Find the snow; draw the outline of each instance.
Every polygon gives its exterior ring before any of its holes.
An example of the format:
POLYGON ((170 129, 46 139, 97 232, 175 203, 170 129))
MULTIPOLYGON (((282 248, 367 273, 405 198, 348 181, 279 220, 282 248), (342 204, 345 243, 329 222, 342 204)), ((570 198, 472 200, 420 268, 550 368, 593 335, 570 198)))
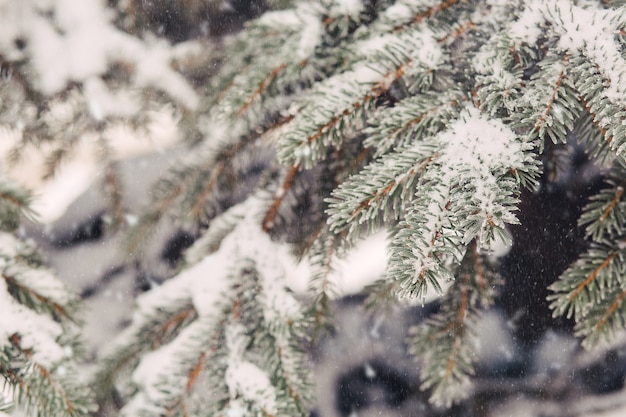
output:
MULTIPOLYGON (((33 349, 32 360, 46 368, 50 369, 67 355, 65 349, 56 342, 63 332, 61 326, 49 316, 35 312, 21 304, 8 292, 8 285, 5 279, 0 279, 0 348, 8 343, 8 339, 14 334, 20 334, 20 346, 24 349, 33 349)), ((18 250, 21 244, 18 240, 8 233, 0 232, 0 267, 3 277, 11 277, 21 286, 32 290, 56 303, 64 305, 70 300, 70 294, 66 291, 65 286, 46 270, 34 270, 22 265, 14 263, 12 259, 19 255, 18 250)))
MULTIPOLYGON (((320 43, 324 30, 320 14, 313 11, 315 10, 310 6, 310 10, 304 10, 298 14, 301 22, 302 33, 298 44, 296 57, 297 56, 299 60, 307 59, 314 51, 316 46, 320 43)), ((299 9, 303 9, 302 5, 299 9)))
POLYGON ((383 21, 392 27, 398 26, 406 23, 415 18, 415 16, 433 7, 439 6, 441 2, 437 0, 401 0, 396 2, 382 13, 381 20, 383 21))
POLYGON ((423 237, 416 243, 411 252, 415 258, 413 267, 415 271, 411 285, 417 285, 422 279, 422 273, 431 270, 436 267, 437 262, 432 255, 435 239, 440 230, 449 227, 449 221, 447 213, 445 211, 445 207, 449 199, 449 189, 446 183, 444 182, 432 188, 429 193, 431 200, 426 211, 423 214, 424 220, 420 225, 423 237))
MULTIPOLYGON (((194 110, 198 105, 200 100, 194 89, 185 79, 182 75, 172 70, 170 66, 173 57, 170 44, 163 40, 153 40, 147 43, 147 48, 141 48, 140 56, 126 56, 127 61, 133 59, 136 66, 135 80, 139 87, 153 87, 163 91, 189 109, 194 110)), ((120 37, 120 41, 124 38, 120 37)))
POLYGON ((469 168, 470 172, 478 172, 482 175, 487 176, 502 175, 512 168, 523 169, 523 158, 525 150, 513 131, 497 119, 488 119, 477 109, 470 107, 463 112, 458 120, 452 123, 444 133, 440 135, 438 139, 444 147, 443 153, 439 159, 443 165, 469 168))
MULTIPOLYGON (((176 55, 171 46, 161 41, 144 42, 120 31, 110 24, 103 0, 61 0, 47 4, 27 0, 18 2, 5 1, 0 3, 0 27, 5 40, 25 37, 38 88, 46 95, 53 95, 63 90, 70 81, 83 82, 105 74, 111 61, 123 60, 135 68, 135 81, 138 87, 152 87, 162 90, 189 109, 194 109, 198 104, 198 97, 194 90, 185 79, 171 68, 171 62, 176 55)), ((20 53, 8 41, 6 49, 16 55, 20 53)))
POLYGON ((356 41, 355 49, 359 55, 367 57, 372 55, 378 51, 382 50, 385 47, 390 43, 396 39, 396 35, 392 34, 383 34, 356 41))
POLYGON ((6 281, 0 278, 0 348, 7 346, 10 337, 15 334, 20 335, 20 345, 22 349, 32 349, 33 353, 31 360, 47 369, 51 368, 65 357, 65 351, 56 341, 62 334, 61 326, 48 316, 34 312, 20 304, 9 294, 6 281))
POLYGON ((403 51, 418 64, 431 69, 435 68, 440 64, 443 55, 441 47, 434 32, 427 28, 420 28, 399 35, 390 33, 378 35, 356 42, 356 52, 372 62, 376 62, 376 55, 386 50, 393 51, 403 51))
MULTIPOLYGON (((493 222, 498 227, 503 228, 505 223, 516 223, 516 218, 511 212, 496 202, 496 198, 498 186, 498 178, 512 169, 524 169, 524 157, 529 147, 518 140, 514 132, 498 120, 489 120, 475 108, 468 108, 461 113, 461 117, 450 125, 448 129, 439 135, 437 139, 443 147, 440 153, 437 163, 441 165, 443 176, 440 181, 446 185, 457 181, 460 173, 465 176, 464 180, 474 186, 473 200, 478 202, 480 211, 484 219, 479 238, 480 245, 490 244, 482 234, 488 222, 493 222)), ((475 236, 465 236, 463 241, 467 242, 475 236)))
POLYGON ((390 21, 395 22, 402 23, 409 20, 413 17, 413 11, 406 2, 402 1, 398 1, 384 11, 383 17, 390 21))
POLYGON ((569 2, 560 0, 553 5, 554 9, 547 12, 554 16, 552 22, 562 34, 558 44, 562 49, 572 52, 583 51, 594 63, 598 65, 605 77, 610 80, 610 86, 605 93, 609 98, 623 102, 626 91, 626 61, 621 54, 621 48, 617 43, 615 37, 616 28, 612 21, 615 16, 615 11, 607 10, 590 10, 576 6, 569 2), (557 18, 555 13, 559 13, 557 18))
POLYGON ((254 364, 243 359, 243 354, 249 339, 245 336, 246 330, 241 324, 231 324, 226 329, 226 343, 229 352, 228 359, 228 364, 225 377, 231 399, 242 395, 244 400, 251 401, 260 407, 263 411, 265 415, 275 415, 277 409, 276 400, 277 394, 269 379, 268 374, 254 364))
POLYGON ((62 216, 69 205, 91 185, 97 175, 97 167, 92 158, 83 159, 75 159, 71 162, 65 165, 61 174, 56 177, 55 180, 47 182, 36 191, 35 198, 32 207, 37 213, 37 220, 45 224, 49 224, 62 216))
POLYGON ((247 260, 252 260, 261 280, 261 289, 260 299, 263 305, 264 315, 268 323, 283 322, 293 319, 297 319, 301 313, 300 305, 293 296, 288 293, 285 267, 293 263, 291 256, 281 249, 281 245, 274 243, 269 236, 262 230, 256 214, 258 210, 265 206, 260 205, 261 201, 254 197, 249 197, 247 202, 243 203, 247 208, 247 214, 221 244, 219 252, 214 255, 223 259, 223 264, 219 269, 227 271, 234 259, 247 260))
POLYGON ((541 26, 543 22, 549 22, 551 28, 559 37, 558 47, 561 51, 574 55, 583 54, 598 66, 606 79, 610 80, 610 86, 603 92, 607 97, 622 104, 626 90, 626 61, 621 54, 621 49, 615 38, 619 12, 611 9, 601 9, 599 5, 583 7, 576 5, 571 0, 559 0, 548 2, 537 0, 529 0, 517 21, 513 23, 509 30, 509 34, 517 41, 534 45, 542 33, 541 26))
POLYGON ((188 269, 183 271, 175 277, 167 281, 161 285, 137 297, 136 304, 135 316, 134 320, 140 321, 144 318, 148 318, 152 316, 165 306, 171 306, 185 303, 192 298, 194 288, 193 284, 206 276, 209 271, 208 266, 212 266, 213 260, 208 256, 201 262, 188 269))
POLYGON ((331 9, 331 13, 339 15, 346 15, 355 18, 357 18, 364 9, 363 0, 336 0, 331 9))
POLYGON ((104 121, 108 116, 123 117, 130 117, 134 114, 139 111, 141 105, 139 99, 128 91, 122 91, 112 92, 99 77, 91 77, 85 80, 83 87, 83 92, 91 115, 97 121, 104 121))
POLYGON ((211 336, 210 329, 216 324, 212 321, 201 318, 183 329, 173 341, 143 355, 139 364, 133 373, 132 378, 133 382, 141 387, 140 393, 134 396, 130 402, 122 409, 121 416, 130 416, 142 415, 146 410, 156 414, 164 411, 159 407, 165 407, 174 399, 178 398, 184 394, 187 384, 188 376, 198 360, 199 354, 208 343, 211 336))
POLYGON ((532 1, 528 1, 526 7, 516 21, 512 24, 507 32, 512 39, 517 41, 526 43, 530 45, 535 45, 543 32, 540 27, 540 26, 545 20, 541 12, 541 8, 532 1))
POLYGON ((61 305, 65 305, 71 301, 71 297, 65 285, 54 276, 50 271, 43 269, 34 269, 18 264, 13 264, 5 268, 4 273, 14 278, 21 286, 35 290, 37 293, 53 302, 61 305))
POLYGON ((279 28, 288 28, 292 30, 300 32, 300 39, 297 47, 296 56, 301 60, 308 58, 313 52, 315 48, 319 43, 324 30, 320 8, 312 4, 301 2, 294 9, 274 11, 263 14, 258 20, 258 24, 268 26, 274 29, 279 28))
MULTIPOLYGON (((18 164, 7 171, 9 175, 34 192, 34 199, 32 207, 37 213, 37 220, 44 224, 51 224, 62 216, 72 202, 93 184, 100 174, 98 160, 99 145, 94 135, 84 135, 78 142, 71 154, 59 169, 54 177, 46 181, 41 180, 44 164, 45 155, 48 150, 45 146, 26 145, 24 159, 29 161, 29 164, 18 164)), ((171 108, 166 107, 155 111, 145 112, 148 122, 146 132, 135 131, 122 123, 109 123, 102 134, 106 139, 115 160, 127 160, 135 156, 168 147, 179 139, 179 133, 177 125, 177 118, 171 108)), ((51 105, 50 111, 43 115, 54 125, 65 119, 72 118, 73 106, 65 102, 54 101, 51 105)), ((19 138, 14 132, 0 129, 0 156, 6 159, 6 154, 19 138)), ((110 102, 111 106, 115 106, 114 102, 110 102)))
POLYGON ((473 335, 471 341, 476 362, 484 364, 488 367, 495 368, 505 363, 509 363, 519 356, 520 352, 510 331, 507 327, 506 319, 502 312, 497 310, 491 310, 480 313, 480 317, 472 327, 473 335))
POLYGON ((232 284, 228 278, 230 253, 226 252, 221 252, 216 254, 207 256, 203 261, 182 273, 185 274, 194 274, 190 290, 192 294, 193 305, 200 316, 206 316, 217 315, 223 307, 219 301, 227 298, 226 296, 232 292, 230 288, 232 284))
POLYGON ((417 39, 421 45, 418 44, 414 46, 414 49, 417 53, 419 63, 430 69, 436 69, 441 62, 443 54, 439 43, 436 39, 433 32, 422 29, 416 34, 411 34, 411 37, 414 43, 417 39))

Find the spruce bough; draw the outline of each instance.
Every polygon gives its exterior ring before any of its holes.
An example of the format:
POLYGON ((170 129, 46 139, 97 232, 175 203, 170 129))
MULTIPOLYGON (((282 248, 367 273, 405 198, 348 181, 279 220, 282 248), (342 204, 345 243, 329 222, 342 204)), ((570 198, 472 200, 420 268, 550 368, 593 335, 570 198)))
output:
MULTIPOLYGON (((421 365, 422 389, 429 389, 431 402, 447 407, 469 395, 472 375, 472 325, 494 300, 501 277, 488 257, 497 241, 508 239, 506 224, 515 224, 521 190, 538 188, 540 175, 547 173, 542 161, 550 159, 575 138, 607 177, 606 187, 591 200, 580 220, 593 244, 550 288, 554 315, 575 316, 577 333, 588 348, 623 327, 623 200, 624 94, 626 87, 623 55, 626 10, 620 4, 524 1, 514 2, 403 1, 391 2, 295 2, 290 9, 268 12, 232 40, 227 59, 212 85, 205 112, 202 166, 214 166, 202 175, 201 187, 190 187, 183 192, 192 202, 208 194, 232 155, 259 142, 272 142, 282 167, 269 168, 250 198, 214 219, 191 251, 193 261, 224 256, 224 245, 245 223, 269 246, 284 240, 314 264, 310 303, 298 304, 282 289, 284 276, 260 264, 265 255, 246 254, 258 297, 243 298, 239 288, 250 283, 231 256, 221 270, 238 271, 229 277, 232 287, 222 293, 231 306, 224 306, 222 322, 209 333, 224 343, 201 343, 195 354, 205 359, 207 373, 224 375, 216 412, 242 410, 251 415, 292 415, 296 411, 307 413, 309 383, 292 364, 307 361, 296 347, 314 329, 331 322, 328 304, 333 288, 327 277, 340 254, 370 232, 387 229, 391 249, 386 276, 372 291, 368 305, 378 307, 423 298, 428 291, 442 291, 443 282, 452 282, 442 299, 441 311, 411 331, 410 350, 421 365), (312 216, 312 224, 298 224, 298 211, 304 198, 313 199, 324 215, 312 216), (260 379, 256 392, 235 377, 242 365, 253 366, 260 379), (276 315, 277 305, 294 305, 294 310, 276 315), (247 341, 234 342, 235 333, 247 341)), ((136 378, 139 396, 154 390, 151 378, 136 378)), ((194 372, 167 373, 164 380, 191 380, 194 372)), ((154 404, 167 408, 182 401, 153 396, 154 404)), ((188 176, 181 174, 175 184, 183 184, 188 176)), ((188 302, 200 308, 194 297, 188 302)))
POLYGON ((371 289, 367 305, 375 309, 420 300, 430 291, 442 292, 440 311, 410 331, 410 351, 419 362, 423 389, 429 390, 431 403, 448 407, 470 395, 473 374, 472 329, 482 310, 493 304, 502 278, 490 256, 497 242, 510 239, 505 226, 516 224, 521 191, 538 189, 541 176, 559 174, 550 162, 576 139, 605 179, 602 189, 590 199, 579 220, 590 242, 587 250, 551 286, 550 304, 555 316, 573 317, 583 345, 589 349, 623 329, 626 316, 624 273, 626 94, 626 7, 620 1, 436 1, 424 0, 372 1, 330 0, 293 2, 287 8, 267 12, 226 43, 225 61, 206 89, 203 104, 197 111, 197 127, 202 134, 191 156, 159 183, 152 208, 130 232, 129 244, 133 252, 154 223, 169 215, 201 226, 200 237, 186 253, 183 269, 169 281, 139 298, 134 320, 103 360, 98 378, 102 392, 114 387, 125 400, 121 415, 230 415, 285 416, 306 415, 313 402, 311 374, 304 347, 333 320, 330 305, 334 289, 329 277, 337 260, 361 238, 380 229, 389 234, 390 252, 386 276, 371 289), (204 202, 214 194, 228 192, 230 179, 248 175, 235 162, 238 156, 269 148, 276 154, 253 187, 231 207, 217 213, 204 202), (313 266, 308 301, 298 300, 286 287, 286 247, 295 255, 308 258, 313 266))

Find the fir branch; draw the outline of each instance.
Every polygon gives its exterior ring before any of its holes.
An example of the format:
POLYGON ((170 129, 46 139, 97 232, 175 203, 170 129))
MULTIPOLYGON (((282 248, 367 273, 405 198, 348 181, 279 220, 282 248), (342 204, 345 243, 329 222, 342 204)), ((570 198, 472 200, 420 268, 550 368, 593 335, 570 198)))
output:
POLYGON ((308 257, 313 268, 310 280, 308 286, 308 291, 311 296, 311 304, 309 309, 313 319, 312 327, 313 331, 313 340, 317 340, 324 331, 332 328, 334 315, 331 309, 331 300, 335 298, 339 295, 337 285, 329 278, 335 268, 335 263, 340 256, 341 234, 329 233, 327 225, 324 229, 320 230, 317 237, 308 252, 308 257))
POLYGON ((19 302, 36 311, 43 312, 51 312, 53 316, 67 320, 75 320, 68 310, 68 306, 55 301, 51 297, 41 294, 34 289, 21 284, 15 277, 10 275, 4 270, 1 275, 6 282, 9 293, 19 301, 19 302))
POLYGON ((575 132, 577 137, 581 143, 586 143, 590 155, 597 161, 601 163, 605 163, 613 157, 610 151, 610 145, 612 138, 608 135, 608 131, 599 122, 597 114, 594 113, 590 105, 583 96, 579 99, 585 108, 586 114, 582 115, 579 121, 575 132))
POLYGON ((514 120, 513 127, 524 129, 529 140, 539 138, 540 153, 543 149, 543 140, 547 135, 553 143, 565 143, 568 131, 574 129, 574 123, 581 113, 582 108, 572 82, 568 76, 572 66, 569 54, 557 55, 549 53, 544 60, 538 63, 541 71, 534 75, 522 97, 518 100, 516 112, 512 115, 514 120))
POLYGON ((172 341, 178 334, 198 317, 196 310, 189 302, 181 304, 161 307, 155 315, 146 319, 141 323, 135 323, 129 328, 125 330, 124 334, 120 335, 115 346, 108 352, 104 356, 98 371, 94 378, 97 386, 96 392, 100 395, 108 395, 115 388, 115 382, 132 367, 136 366, 141 356, 160 347, 172 341))
POLYGON ((457 278, 443 298, 441 311, 421 324, 410 329, 410 352, 421 364, 422 389, 432 389, 429 400, 437 405, 448 407, 469 395, 470 381, 469 377, 474 373, 472 362, 472 337, 470 326, 478 317, 477 309, 489 306, 493 301, 494 293, 491 286, 498 281, 493 273, 487 274, 481 257, 478 253, 476 243, 471 243, 456 273, 457 278))
POLYGON ((262 227, 265 232, 268 233, 273 229, 275 220, 282 201, 294 182, 294 180, 300 170, 299 165, 292 165, 284 175, 282 183, 278 189, 276 190, 274 200, 264 216, 262 223, 262 227))
POLYGON ((19 187, 11 181, 0 175, 0 230, 5 231, 14 231, 18 226, 22 218, 34 221, 36 217, 34 211, 31 210, 30 205, 32 201, 32 194, 26 190, 19 187))
POLYGON ((191 214, 194 219, 199 219, 204 209, 204 204, 211 193, 213 192, 217 185, 219 177, 222 173, 225 167, 225 161, 218 161, 213 168, 209 177, 205 184, 204 188, 202 190, 195 199, 195 203, 193 205, 191 209, 191 214))
POLYGON ((268 87, 280 74, 286 68, 286 64, 281 64, 272 69, 271 71, 259 84, 258 88, 247 98, 244 101, 240 108, 235 113, 238 117, 242 115, 250 106, 268 87))
POLYGON ((362 63, 351 70, 330 78, 320 83, 312 92, 308 102, 303 105, 279 143, 279 159, 285 164, 302 166, 307 169, 326 154, 322 151, 327 146, 339 147, 344 140, 345 132, 361 127, 362 120, 369 114, 377 99, 382 95, 414 65, 420 68, 421 61, 416 49, 410 49, 410 45, 418 48, 435 41, 429 31, 416 31, 405 34, 399 39, 363 52, 381 58, 374 63, 362 63), (318 104, 313 104, 315 98, 323 100, 318 104))
POLYGON ((445 0, 445 1, 430 7, 424 10, 420 10, 410 21, 403 23, 394 27, 392 31, 397 32, 403 30, 409 26, 409 25, 418 24, 430 19, 438 13, 447 9, 453 6, 457 3, 457 0, 445 0))
MULTIPOLYGON (((584 254, 562 274, 559 280, 549 287, 553 294, 548 297, 555 316, 573 317, 581 327, 584 322, 586 327, 595 327, 600 320, 607 321, 601 317, 597 317, 597 310, 607 308, 606 293, 614 293, 622 287, 621 276, 624 270, 623 251, 619 242, 611 245, 600 243, 593 243, 588 251, 584 254), (594 317, 590 317, 593 312, 594 317), (593 322, 594 319, 599 321, 593 322)), ((587 336, 593 332, 582 332, 587 336)))
POLYGON ((514 215, 520 183, 514 172, 519 171, 531 178, 536 175, 537 167, 533 156, 527 154, 533 146, 521 141, 502 124, 491 121, 494 125, 484 124, 476 110, 468 110, 460 119, 450 125, 449 129, 434 137, 432 141, 439 155, 420 177, 417 193, 409 211, 397 230, 392 243, 392 254, 388 272, 392 279, 399 281, 399 291, 402 296, 423 297, 429 283, 440 292, 439 280, 453 279, 449 266, 461 260, 464 249, 462 245, 476 239, 479 246, 489 248, 496 234, 502 234, 504 224, 518 222, 514 215), (507 157, 499 157, 480 155, 499 140, 506 140, 507 157), (470 143, 484 143, 486 146, 475 145, 465 148, 470 143), (455 143, 462 144, 463 149, 457 148, 455 143), (472 119, 479 124, 473 125, 472 119))
POLYGON ((626 196, 624 196, 624 187, 626 187, 626 182, 623 175, 624 169, 620 167, 615 167, 613 171, 606 180, 606 187, 590 198, 589 202, 583 209, 579 222, 579 226, 586 226, 586 235, 596 242, 606 240, 618 239, 623 234, 626 221, 626 196))
POLYGON ((100 147, 100 158, 104 168, 103 190, 109 205, 110 220, 110 226, 114 231, 121 226, 124 218, 124 211, 122 199, 123 193, 122 187, 116 163, 112 160, 112 151, 108 142, 100 135, 98 142, 100 147))
POLYGON ((352 177, 342 184, 333 192, 332 197, 325 200, 329 203, 328 214, 332 233, 348 229, 348 237, 352 240, 356 239, 363 226, 367 227, 369 233, 380 224, 389 221, 398 220, 398 217, 413 199, 417 178, 437 158, 436 147, 425 143, 418 143, 412 147, 391 153, 367 166, 364 170, 352 177))
POLYGON ((460 91, 452 90, 444 94, 426 93, 413 96, 401 101, 391 108, 384 109, 378 112, 368 121, 370 126, 366 130, 368 137, 364 142, 365 146, 376 148, 376 156, 382 156, 394 148, 403 148, 416 140, 423 140, 426 136, 434 135, 443 129, 445 125, 458 116, 458 108, 466 99, 460 91))
POLYGON ((21 337, 15 333, 10 339, 13 346, 16 350, 16 354, 23 359, 25 366, 15 369, 4 370, 0 366, 0 372, 13 387, 15 391, 14 396, 18 403, 25 407, 27 413, 32 413, 41 417, 51 415, 59 416, 78 417, 86 416, 89 412, 95 409, 88 392, 75 381, 74 371, 70 364, 58 364, 54 369, 50 369, 32 360, 32 350, 21 348, 21 337), (61 377, 61 371, 66 375, 61 377), (62 367, 63 371, 58 370, 62 367))
POLYGON ((626 292, 619 286, 608 288, 604 291, 604 297, 603 301, 589 306, 586 314, 578 319, 575 328, 575 334, 579 337, 583 337, 582 344, 586 349, 592 349, 603 341, 609 342, 614 335, 623 329, 626 322, 626 306, 623 301, 626 297, 626 292))
POLYGON ((470 20, 461 24, 456 27, 451 31, 438 39, 438 43, 445 43, 449 41, 459 37, 465 33, 477 27, 476 23, 470 20))
POLYGON ((204 232, 185 253, 185 259, 186 263, 192 265, 199 262, 205 257, 218 250, 224 238, 230 234, 235 228, 238 222, 242 220, 245 216, 245 206, 241 205, 235 205, 224 212, 212 220, 209 229, 204 232))

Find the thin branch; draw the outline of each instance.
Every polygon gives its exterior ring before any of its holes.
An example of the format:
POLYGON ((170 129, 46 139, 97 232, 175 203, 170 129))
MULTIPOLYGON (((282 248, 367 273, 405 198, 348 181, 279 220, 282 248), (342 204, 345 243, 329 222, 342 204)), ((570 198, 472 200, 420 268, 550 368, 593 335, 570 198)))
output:
POLYGON ((225 161, 219 161, 213 169, 209 178, 206 184, 201 193, 196 200, 192 208, 191 212, 194 219, 199 217, 203 207, 203 204, 213 190, 217 184, 219 177, 223 170, 225 166, 225 161))
POLYGON ((458 0, 447 0, 442 3, 438 5, 429 8, 423 12, 417 15, 410 21, 406 23, 397 26, 393 29, 395 33, 403 29, 407 26, 414 23, 420 23, 430 18, 437 13, 446 9, 454 5, 458 0))
POLYGON ((617 310, 626 297, 626 291, 622 291, 615 301, 613 302, 609 308, 598 322, 595 327, 596 332, 600 331, 604 326, 608 320, 611 315, 617 310))
POLYGON ((251 105, 268 87, 280 74, 287 66, 283 63, 274 68, 259 84, 258 88, 245 100, 243 105, 240 107, 236 113, 237 116, 241 116, 251 105))
POLYGON ((543 127, 547 120, 548 115, 551 110, 557 95, 565 74, 566 67, 569 62, 569 54, 565 54, 562 61, 564 66, 559 75, 554 86, 552 94, 549 100, 543 113, 533 128, 533 130, 538 131, 543 127))
POLYGON ((573 301, 587 286, 591 284, 600 272, 609 265, 612 260, 617 256, 617 252, 613 252, 590 274, 587 277, 584 281, 580 283, 574 291, 570 295, 568 300, 573 301))
POLYGON ((604 221, 608 217, 623 194, 624 193, 624 189, 622 186, 618 186, 617 189, 615 196, 604 211, 600 219, 600 221, 604 221))
POLYGON ((451 38, 459 36, 473 28, 477 26, 476 25, 473 21, 469 21, 467 22, 451 32, 447 34, 439 39, 439 43, 444 43, 451 38))
POLYGON ((28 294, 32 297, 36 299, 40 302, 50 307, 60 316, 70 320, 73 320, 71 316, 68 312, 65 307, 60 304, 55 302, 50 298, 39 293, 34 290, 19 283, 15 278, 4 273, 2 273, 2 276, 5 280, 8 286, 17 288, 19 292, 20 291, 28 294))
POLYGON ((350 217, 353 218, 363 210, 369 208, 371 204, 379 201, 386 196, 399 185, 401 185, 413 176, 419 172, 422 172, 440 155, 434 154, 416 168, 410 170, 398 180, 396 179, 391 180, 385 187, 366 198, 351 212, 350 217))
POLYGON ((267 233, 272 230, 275 224, 275 219, 278 213, 280 206, 286 195, 286 194, 291 187, 300 169, 299 163, 290 167, 286 174, 280 187, 276 192, 275 197, 263 220, 262 225, 263 230, 267 233))

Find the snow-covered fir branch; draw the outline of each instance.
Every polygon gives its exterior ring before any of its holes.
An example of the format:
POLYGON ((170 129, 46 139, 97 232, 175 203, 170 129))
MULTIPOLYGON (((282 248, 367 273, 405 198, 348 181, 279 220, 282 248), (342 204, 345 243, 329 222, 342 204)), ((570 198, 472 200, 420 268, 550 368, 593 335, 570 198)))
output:
MULTIPOLYGON (((188 230, 195 241, 164 282, 138 298, 132 319, 103 357, 93 385, 101 403, 114 397, 125 416, 202 415, 305 416, 314 402, 307 350, 333 322, 331 300, 342 292, 333 274, 340 261, 361 239, 381 230, 388 234, 389 252, 386 273, 369 289, 368 308, 398 307, 436 292, 440 309, 412 330, 409 350, 416 357, 423 388, 435 406, 452 407, 472 393, 476 342, 472 333, 484 310, 498 300, 501 279, 495 254, 500 243, 510 244, 510 229, 519 224, 529 199, 557 185, 564 150, 579 146, 604 182, 600 188, 582 185, 574 191, 591 196, 578 221, 587 232, 574 261, 550 287, 549 303, 555 316, 574 318, 574 332, 588 349, 623 330, 626 317, 624 194, 626 132, 625 93, 626 6, 618 2, 515 0, 321 0, 267 1, 250 14, 253 18, 237 33, 211 41, 193 41, 172 32, 173 13, 153 22, 149 11, 155 2, 81 0, 0 2, 0 134, 5 167, 16 177, 20 162, 40 160, 38 176, 48 181, 86 147, 100 168, 108 201, 105 234, 120 229, 125 235, 122 268, 138 267, 160 224, 188 230), (158 125, 166 120, 171 128, 164 143, 186 137, 186 155, 154 186, 151 204, 137 217, 125 210, 119 164, 129 142, 159 140, 158 125), (297 296, 287 287, 292 263, 309 262, 308 293, 297 296)), ((13 401, 33 415, 84 415, 92 408, 89 398, 72 377, 75 301, 18 234, 21 225, 34 220, 31 193, 0 177, 0 376, 7 382, 0 405, 13 401)), ((236 4, 217 1, 187 3, 189 19, 201 9, 210 21, 195 28, 198 39, 219 30, 213 26, 236 4)))
POLYGON ((77 339, 78 333, 77 299, 61 281, 42 265, 42 260, 33 244, 18 238, 15 234, 15 230, 23 219, 23 213, 31 213, 28 204, 30 194, 3 178, 4 185, 2 203, 3 220, 0 224, 0 382, 2 386, 0 393, 0 404, 7 405, 7 411, 18 409, 33 415, 83 416, 95 409, 91 394, 77 374, 77 361, 80 356, 80 344, 77 339))

